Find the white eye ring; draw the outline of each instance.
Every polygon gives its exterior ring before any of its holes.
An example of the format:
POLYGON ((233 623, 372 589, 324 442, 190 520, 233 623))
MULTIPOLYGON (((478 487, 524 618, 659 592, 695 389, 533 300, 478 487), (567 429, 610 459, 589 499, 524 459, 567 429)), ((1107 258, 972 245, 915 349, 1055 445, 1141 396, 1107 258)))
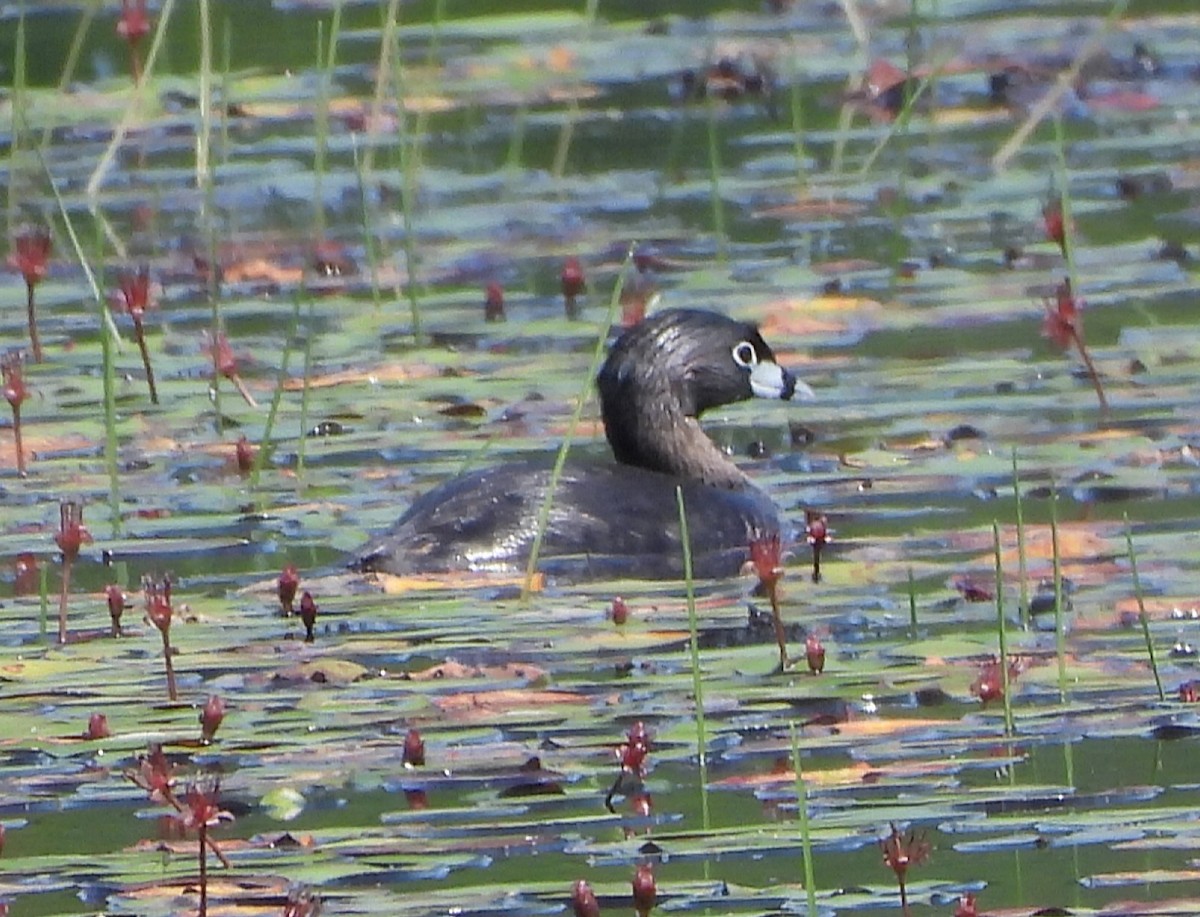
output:
POLYGON ((758 356, 754 347, 749 341, 741 341, 733 347, 731 352, 734 362, 739 366, 745 368, 752 368, 758 364, 758 356))

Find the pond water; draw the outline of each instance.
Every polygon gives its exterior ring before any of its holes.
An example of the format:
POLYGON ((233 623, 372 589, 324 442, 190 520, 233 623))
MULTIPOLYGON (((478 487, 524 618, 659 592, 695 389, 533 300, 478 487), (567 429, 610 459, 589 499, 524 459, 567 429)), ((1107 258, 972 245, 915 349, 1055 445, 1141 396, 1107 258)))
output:
MULTIPOLYGON (((907 874, 909 907, 949 915, 967 892, 986 910, 1194 913, 1200 782, 1195 778, 1198 470, 1196 260, 1200 253, 1200 22, 1191 3, 658 3, 501 3, 152 2, 136 90, 114 3, 0 3, 0 133, 7 240, 45 226, 54 250, 34 301, 44 360, 23 362, 22 477, 9 415, 0 422, 0 822, 5 828, 0 898, 21 914, 196 912, 198 840, 163 828, 168 808, 132 780, 151 742, 164 745, 179 794, 220 774, 220 803, 235 817, 211 829, 230 866, 208 859, 210 912, 279 913, 300 888, 320 897, 327 913, 570 913, 572 884, 587 879, 605 912, 628 911, 635 868, 652 865, 661 909, 730 913, 896 913, 902 898, 878 844, 893 824, 933 847, 907 874), (520 577, 365 581, 341 573, 344 561, 421 493, 465 467, 555 450, 567 432, 618 281, 656 308, 699 305, 758 322, 779 357, 818 391, 814 403, 738 405, 706 415, 706 429, 785 509, 797 532, 780 589, 793 666, 780 672, 769 608, 752 577, 694 584, 707 752, 701 772, 685 584, 548 581, 524 596, 520 577), (70 568, 68 642, 56 642, 63 562, 56 544, 61 500, 79 502, 92 537, 70 568), (130 317, 108 307, 121 279, 145 264, 152 283, 144 333, 159 400, 153 405, 130 317), (647 814, 617 792, 618 749, 639 720, 650 730, 647 814), (176 700, 168 700, 160 633, 144 616, 143 577, 171 576, 176 700), (314 642, 278 606, 276 578, 290 564, 319 605, 314 642), (1012 735, 985 664, 1000 653, 997 617, 1007 620, 1012 735), (1075 338, 1057 348, 1068 275, 1105 408, 1075 338), (216 328, 227 337, 253 406, 214 367, 205 340, 216 328), (792 737, 806 782, 815 900, 807 898, 792 737), (565 315, 560 272, 578 257, 589 286, 576 319, 565 315), (808 511, 824 514, 832 533, 816 583, 804 528, 808 511), (214 694, 228 709, 212 744, 199 745, 198 713, 214 694), (128 592, 121 638, 110 637, 105 588, 128 592), (506 321, 485 321, 485 287, 503 287, 506 321), (824 672, 807 672, 805 637, 824 642, 824 672), (409 729, 425 737, 425 765, 404 762, 409 729), (235 442, 264 453, 258 470, 239 471, 235 442), (1055 199, 1064 204, 1065 245, 1048 238, 1055 199), (1054 623, 1055 544, 1063 598, 1061 633, 1054 623), (630 610, 620 627, 609 616, 617 595, 630 610)), ((26 283, 14 269, 0 277, 0 321, 6 349, 27 348, 26 283)), ((607 454, 591 401, 571 446, 579 455, 607 454)))

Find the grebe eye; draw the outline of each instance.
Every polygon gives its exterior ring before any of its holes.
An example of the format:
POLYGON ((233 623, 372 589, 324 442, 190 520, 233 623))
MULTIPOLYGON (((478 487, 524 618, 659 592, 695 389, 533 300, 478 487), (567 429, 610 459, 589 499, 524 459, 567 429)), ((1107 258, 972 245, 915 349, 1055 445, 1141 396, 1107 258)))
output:
POLYGON ((742 341, 733 347, 732 352, 732 356, 736 364, 744 368, 751 368, 757 365, 758 361, 758 356, 754 347, 750 342, 742 341))

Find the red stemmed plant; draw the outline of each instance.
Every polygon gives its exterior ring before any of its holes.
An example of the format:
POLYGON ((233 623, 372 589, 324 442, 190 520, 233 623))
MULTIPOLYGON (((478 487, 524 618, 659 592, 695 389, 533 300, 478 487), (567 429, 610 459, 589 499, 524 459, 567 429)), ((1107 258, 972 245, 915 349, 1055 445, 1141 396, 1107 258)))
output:
POLYGON ((218 801, 219 793, 219 780, 206 779, 195 783, 189 788, 179 820, 183 830, 195 830, 198 838, 199 896, 198 917, 207 917, 207 854, 210 844, 208 830, 224 821, 230 821, 234 818, 229 812, 220 809, 218 801))
POLYGON ((1063 201, 1060 195, 1055 194, 1048 198, 1044 204, 1042 210, 1043 224, 1046 237, 1057 244, 1064 257, 1067 257, 1068 245, 1067 226, 1065 218, 1063 201))
POLYGON ((136 83, 140 83, 142 78, 142 66, 140 54, 140 44, 150 32, 151 24, 146 8, 146 0, 122 0, 122 12, 116 26, 116 32, 129 46, 132 73, 136 83))
POLYGON ((632 894, 635 912, 638 917, 647 917, 657 902, 657 886, 652 866, 644 863, 637 866, 632 882, 632 894))
POLYGON ((147 310, 158 305, 152 295, 152 286, 148 268, 143 266, 135 273, 123 273, 119 280, 119 297, 117 301, 119 307, 129 315, 134 325, 135 338, 139 348, 146 374, 151 402, 157 405, 159 402, 154 375, 145 339, 144 328, 144 318, 147 310))
POLYGON ((21 355, 19 351, 11 351, 0 358, 0 372, 5 400, 10 404, 13 416, 13 431, 17 473, 23 478, 27 474, 23 446, 20 407, 30 394, 24 382, 21 355))
POLYGON ((201 728, 201 744, 209 745, 213 742, 216 733, 223 721, 226 711, 225 703, 219 695, 210 695, 199 715, 199 720, 201 728))
POLYGON ((178 700, 172 650, 170 642, 170 630, 173 618, 173 608, 171 598, 171 581, 169 577, 164 577, 160 584, 151 577, 145 576, 143 580, 146 616, 159 631, 162 639, 164 662, 169 700, 173 702, 178 700))
MULTIPOLYGON (((1004 686, 1005 680, 1000 661, 994 655, 981 662, 976 678, 970 686, 970 692, 979 698, 984 705, 1004 698, 1005 692, 1004 686)), ((1024 661, 1019 657, 1010 656, 1008 662, 1008 682, 1010 687, 1025 669, 1024 661)))
POLYGON ((809 633, 806 638, 805 647, 805 657, 810 673, 814 675, 820 675, 824 670, 826 658, 826 651, 818 634, 814 633, 809 633))
POLYGON ((294 564, 287 564, 283 570, 277 581, 277 591, 283 615, 290 616, 293 612, 295 597, 297 593, 300 581, 297 569, 294 564))
MULTIPOLYGON (((186 806, 175 794, 175 768, 163 753, 162 746, 155 743, 140 757, 136 771, 125 771, 125 778, 142 788, 152 802, 168 805, 178 813, 178 821, 182 827, 195 827, 199 832, 199 821, 204 820, 204 833, 200 835, 200 847, 210 850, 224 868, 229 869, 229 859, 207 830, 217 821, 229 821, 233 816, 216 808, 216 788, 209 791, 201 789, 197 796, 193 794, 197 787, 188 793, 186 806)), ((207 866, 202 862, 202 870, 207 866)))
POLYGON ((63 561, 62 586, 60 596, 58 636, 58 642, 64 645, 67 641, 67 609, 71 571, 83 544, 92 542, 92 537, 83 523, 83 509, 81 504, 71 501, 61 501, 60 506, 60 527, 55 536, 55 541, 62 555, 63 561))
POLYGON ((218 332, 215 338, 209 335, 205 345, 206 351, 212 359, 215 374, 224 377, 233 383, 248 405, 253 408, 257 408, 258 404, 239 375, 237 358, 224 332, 218 332))
POLYGON ((581 263, 577 257, 572 256, 566 259, 560 275, 561 288, 563 295, 566 314, 570 318, 574 318, 578 315, 577 298, 586 291, 586 283, 581 263))
POLYGON ((426 762, 426 755, 425 742, 419 731, 414 728, 410 728, 405 736, 402 753, 402 763, 407 768, 424 766, 426 762))
POLYGON ((116 584, 109 584, 105 590, 106 602, 111 621, 111 635, 115 638, 122 635, 121 618, 126 606, 127 597, 121 587, 116 584))
POLYGON ((42 228, 25 229, 15 237, 15 248, 9 259, 10 265, 23 275, 27 291, 27 323, 34 362, 41 363, 43 356, 36 322, 35 299, 35 287, 46 277, 49 259, 53 248, 52 239, 48 231, 42 228))
POLYGON ((599 917, 600 913, 599 905, 594 893, 589 884, 584 880, 579 880, 573 885, 571 900, 575 917, 599 917))
POLYGON ((815 584, 821 580, 820 564, 822 551, 829 543, 831 539, 827 516, 819 511, 807 510, 805 514, 806 518, 806 539, 812 550, 813 565, 812 570, 812 580, 815 584))
POLYGON ((1074 295, 1069 278, 1064 278, 1056 289, 1054 301, 1044 298, 1045 317, 1043 321, 1043 334, 1059 349, 1065 350, 1074 345, 1084 363, 1097 395, 1102 411, 1108 411, 1108 404, 1101 380, 1086 345, 1081 314, 1084 303, 1074 295))
POLYGON ((789 662, 786 644, 786 634, 781 615, 778 586, 783 574, 783 551, 781 538, 778 533, 756 535, 749 543, 750 557, 750 564, 759 581, 759 590, 766 595, 771 605, 774 629, 780 653, 780 670, 785 669, 789 662))
POLYGON ((492 281, 485 287, 485 301, 484 310, 485 320, 489 322, 504 321, 506 317, 505 311, 504 292, 502 287, 498 282, 492 281))
POLYGON ((616 751, 620 769, 616 778, 605 799, 606 808, 611 812, 615 812, 612 800, 618 794, 632 796, 642 793, 646 768, 646 760, 651 749, 651 737, 643 721, 636 721, 627 734, 626 741, 616 751))
POLYGON ((304 641, 308 643, 314 642, 315 638, 314 628, 317 617, 318 607, 311 593, 306 590, 301 597, 299 613, 306 632, 304 641))
POLYGON ((932 845, 923 833, 919 835, 911 830, 906 836, 892 822, 889 835, 879 842, 885 865, 892 869, 898 881, 904 917, 909 917, 910 913, 907 897, 907 873, 910 868, 924 863, 929 857, 932 851, 932 845))

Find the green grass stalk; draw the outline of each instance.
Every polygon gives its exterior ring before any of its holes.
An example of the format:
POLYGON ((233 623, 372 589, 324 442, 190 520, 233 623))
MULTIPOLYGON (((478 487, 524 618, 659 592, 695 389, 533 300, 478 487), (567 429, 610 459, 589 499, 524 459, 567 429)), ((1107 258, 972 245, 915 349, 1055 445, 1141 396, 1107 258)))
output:
POLYGON ((361 224, 364 250, 369 268, 373 303, 377 314, 382 308, 379 266, 380 260, 373 229, 372 210, 369 203, 365 175, 356 137, 352 133, 351 138, 353 159, 359 196, 361 224))
POLYGON ((693 568, 690 537, 687 522, 687 516, 681 486, 677 485, 675 491, 680 527, 680 537, 683 559, 683 569, 690 638, 689 647, 694 696, 701 803, 702 829, 708 831, 712 827, 708 795, 707 746, 702 674, 700 662, 697 613, 695 599, 693 568))
POLYGON ((521 103, 516 108, 513 114, 513 126, 506 154, 504 169, 506 180, 506 185, 510 190, 515 186, 521 166, 528 111, 526 103, 521 103))
POLYGON ((538 514, 537 524, 525 573, 521 597, 524 603, 531 594, 534 577, 558 481, 560 477, 585 405, 589 399, 594 379, 604 355, 608 335, 618 310, 621 293, 633 259, 636 243, 631 243, 613 288, 605 318, 600 327, 590 363, 581 388, 577 395, 574 408, 555 459, 546 493, 538 514))
POLYGON ((60 192, 41 150, 36 151, 76 257, 87 278, 98 311, 99 333, 102 355, 102 376, 105 430, 105 468, 109 478, 111 529, 115 538, 121 531, 120 496, 118 466, 118 444, 116 424, 115 371, 115 355, 119 348, 120 337, 106 299, 97 281, 60 192))
POLYGON ((1166 697, 1157 663, 1157 659, 1144 602, 1144 596, 1138 571, 1136 556, 1128 514, 1126 512, 1124 519, 1127 550, 1130 561, 1131 576, 1139 612, 1139 618, 1150 664, 1160 702, 1165 701, 1166 697))
POLYGON ((918 631, 918 618, 915 581, 913 572, 911 566, 907 568, 907 579, 908 597, 910 617, 910 639, 916 639, 918 631))
POLYGON ((294 300, 292 319, 285 338, 277 381, 264 425, 258 451, 254 459, 249 478, 250 491, 256 491, 259 485, 262 470, 272 446, 273 431, 287 378, 292 346, 299 326, 300 300, 298 295, 294 300))
POLYGON ((229 133, 230 87, 232 83, 231 77, 232 67, 232 24, 227 16, 223 21, 222 38, 222 49, 220 95, 222 102, 220 122, 220 162, 222 166, 227 165, 230 150, 229 133))
MULTIPOLYGON (((865 159, 859 170, 859 176, 866 175, 873 167, 877 159, 894 137, 898 136, 907 144, 909 125, 917 102, 931 86, 942 65, 940 63, 929 75, 919 81, 915 89, 907 93, 904 104, 885 132, 865 159)), ((906 170, 901 171, 902 176, 906 170)))
MULTIPOLYGON (((323 187, 327 153, 329 112, 329 72, 322 69, 319 76, 317 97, 314 115, 314 160, 313 164, 314 184, 314 236, 317 241, 323 240, 325 235, 325 208, 323 194, 323 187)), ((318 18, 316 38, 316 62, 318 69, 322 68, 326 57, 325 53, 324 22, 318 18)))
MULTIPOLYGON (((212 344, 212 395, 214 414, 214 432, 219 437, 223 435, 224 427, 221 403, 221 384, 222 374, 218 365, 218 342, 222 327, 218 276, 220 270, 216 234, 215 185, 212 179, 210 152, 212 129, 212 53, 210 0, 200 0, 198 8, 201 49, 199 67, 199 101, 200 127, 197 142, 195 170, 197 186, 202 200, 201 222, 205 239, 209 267, 207 289, 210 302, 210 336, 212 344)), ((148 57, 147 74, 151 64, 148 57)))
POLYGON ((681 108, 675 115, 672 126, 671 135, 666 147, 666 155, 659 184, 659 192, 663 194, 665 188, 681 178, 679 164, 684 138, 691 114, 685 108, 681 108))
POLYGON ((49 590, 49 567, 48 563, 41 563, 39 570, 39 605, 38 632, 39 642, 43 644, 48 643, 49 590))
POLYGON ((797 797, 797 807, 800 826, 801 844, 808 917, 817 917, 818 912, 816 899, 815 876, 807 787, 803 774, 798 735, 794 720, 790 725, 792 759, 797 797))
POLYGON ((437 65, 438 57, 440 52, 441 34, 441 27, 445 17, 445 0, 435 0, 431 21, 431 35, 427 53, 426 64, 431 69, 437 65))
POLYGON ((724 263, 728 256, 725 216, 723 200, 721 196, 720 180, 722 168, 721 164, 717 112, 716 103, 710 94, 706 94, 707 135, 713 230, 717 240, 717 261, 724 263))
MULTIPOLYGON (((12 136, 9 157, 9 173, 7 187, 6 216, 6 239, 10 241, 17 229, 20 177, 26 118, 26 79, 27 57, 25 17, 25 8, 23 3, 19 12, 16 30, 13 69, 13 83, 10 96, 13 115, 12 136)), ((29 287, 29 310, 32 319, 33 311, 33 291, 29 287)), ((40 357, 40 348, 34 358, 40 357)))
POLYGON ((86 196, 93 202, 97 199, 99 190, 119 151, 125 143, 126 136, 141 115, 142 102, 149 89, 151 78, 157 57, 162 47, 176 0, 165 0, 159 12, 157 24, 144 65, 142 79, 133 86, 130 102, 114 130, 108 145, 96 164, 86 186, 86 196))
POLYGON ((809 185, 809 178, 807 168, 807 151, 804 141, 804 111, 800 69, 798 63, 801 57, 793 42, 791 51, 793 60, 797 62, 793 74, 792 84, 790 90, 790 104, 791 126, 793 138, 793 152, 796 162, 797 197, 802 198, 806 195, 809 185))
POLYGON ((417 175, 420 163, 420 136, 413 128, 402 102, 405 96, 405 71, 397 49, 396 58, 393 64, 396 98, 401 101, 397 115, 402 184, 401 201, 407 280, 405 287, 410 309, 410 318, 414 343, 420 345, 422 338, 418 261, 414 212, 416 207, 417 175))
MULTIPOLYGON (((564 120, 557 138, 551 173, 556 182, 563 177, 576 124, 578 120, 580 109, 577 92, 573 92, 567 103, 564 120)), ((584 22, 581 38, 585 40, 590 36, 595 20, 598 8, 598 0, 587 0, 584 12, 584 22)), ((573 89, 578 89, 580 82, 577 77, 573 82, 573 89)))
POLYGON ((1058 109, 1063 96, 1074 88, 1078 81, 1081 70, 1096 54, 1105 50, 1111 40, 1110 33, 1117 25, 1129 4, 1129 0, 1115 0, 1100 28, 1094 32, 1080 50, 1070 67, 1060 73, 1053 87, 1047 92, 1030 108, 1025 120, 992 157, 992 170, 997 173, 1004 172, 1012 158, 1023 149, 1030 136, 1043 119, 1058 109))
POLYGON ((329 122, 329 107, 336 61, 337 45, 341 27, 342 0, 336 0, 332 14, 328 43, 324 37, 324 22, 318 19, 316 56, 319 73, 318 99, 314 115, 315 149, 314 154, 314 174, 315 236, 319 240, 324 238, 326 217, 323 190, 324 178, 327 166, 329 122))
POLYGON ((1073 291, 1079 292, 1079 287, 1075 264, 1075 236, 1071 202, 1069 173, 1066 156, 1066 138, 1062 115, 1056 115, 1053 119, 1055 146, 1055 186, 1061 202, 1062 213, 1063 251, 1067 266, 1067 274, 1073 291))
POLYGON ((1003 577, 1000 533, 998 521, 992 520, 995 575, 995 595, 999 657, 999 666, 1002 685, 1002 694, 1005 730, 1005 735, 1010 737, 1015 734, 1011 697, 1011 685, 1003 595, 1004 584, 1003 577))
MULTIPOLYGON (((373 172, 375 143, 383 120, 382 115, 388 87, 392 85, 392 66, 397 54, 398 19, 400 0, 388 0, 388 4, 383 13, 381 25, 380 48, 376 69, 376 79, 368 123, 367 136, 363 154, 363 173, 369 177, 373 172)), ((398 104, 403 97, 397 97, 398 104)))
POLYGON ((1018 557, 1019 595, 1019 614, 1023 626, 1028 628, 1030 620, 1030 606, 1028 589, 1027 563, 1023 505, 1018 466, 1017 450, 1014 446, 1011 453, 1012 473, 1015 507, 1015 520, 1018 557))
POLYGON ((309 298, 305 347, 299 423, 300 423, 296 474, 301 483, 304 475, 308 426, 309 401, 313 346, 317 332, 315 325, 313 301, 309 298))
POLYGON ((199 0, 198 7, 200 47, 198 106, 199 105, 200 127, 197 137, 196 160, 196 188, 205 188, 211 181, 211 161, 210 152, 211 148, 213 115, 212 106, 213 99, 212 84, 213 67, 212 46, 212 32, 209 0, 199 0))
POLYGON ((1050 517, 1054 599, 1056 656, 1057 662, 1057 676, 1060 699, 1060 703, 1066 703, 1067 695, 1067 682, 1065 636, 1065 628, 1063 612, 1063 587, 1062 568, 1059 541, 1057 506, 1058 495, 1056 487, 1051 489, 1050 517))
MULTIPOLYGON (((57 89, 61 93, 66 92, 75 74, 88 32, 104 0, 90 0, 83 10, 73 34, 63 66, 61 70, 57 89)), ((49 126, 41 139, 43 147, 48 143, 51 133, 49 126)))

